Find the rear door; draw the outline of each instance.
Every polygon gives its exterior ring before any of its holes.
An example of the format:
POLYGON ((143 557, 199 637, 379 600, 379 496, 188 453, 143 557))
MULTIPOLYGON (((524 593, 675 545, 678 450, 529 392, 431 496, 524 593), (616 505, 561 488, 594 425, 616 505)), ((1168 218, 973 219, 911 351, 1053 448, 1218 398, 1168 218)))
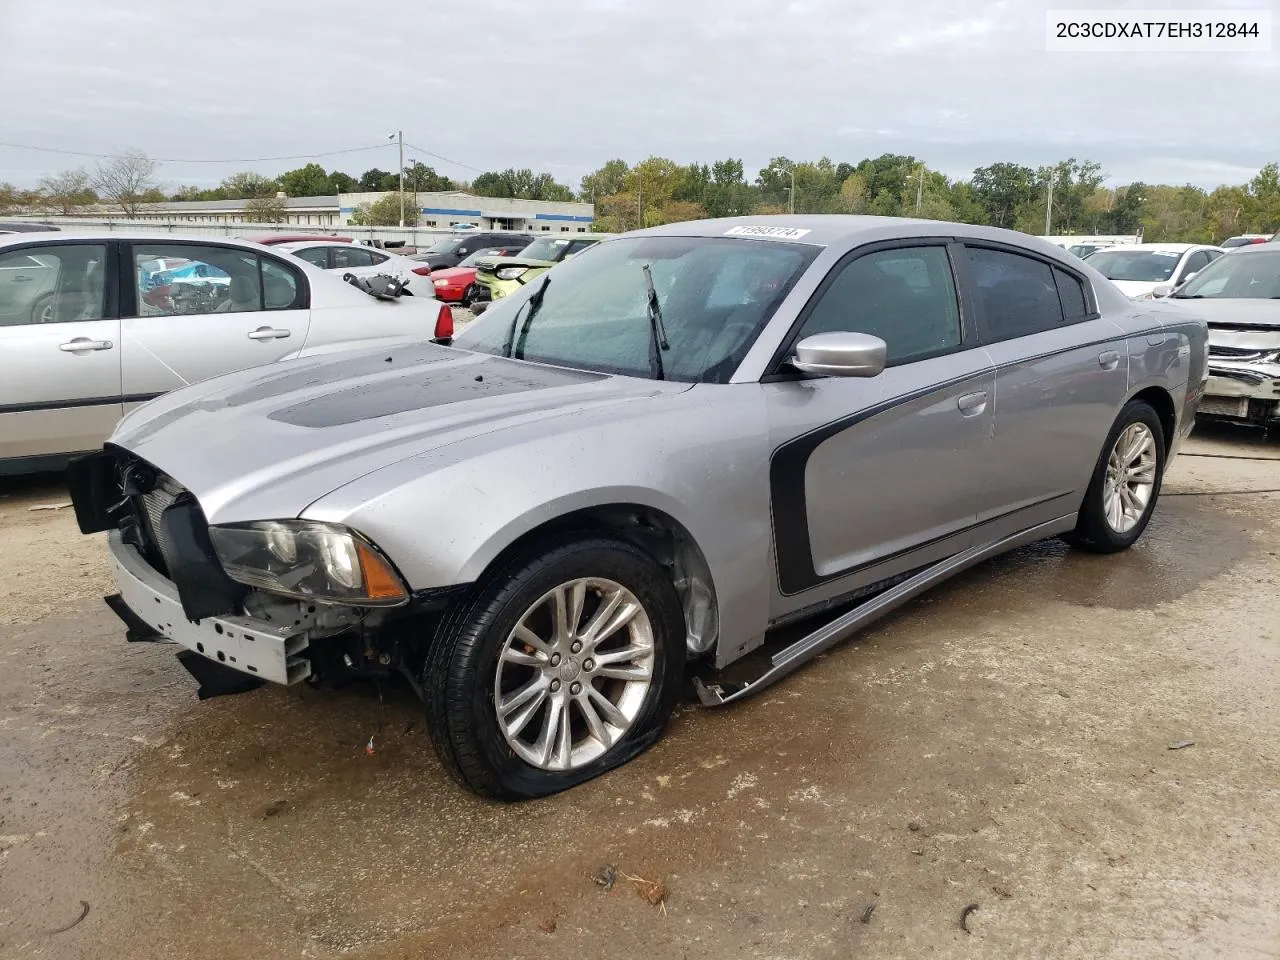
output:
POLYGON ((92 450, 101 445, 121 415, 121 350, 113 279, 108 266, 113 242, 36 243, 0 250, 0 461, 92 450))
POLYGON ((985 533, 988 540, 1076 512, 1105 440, 1128 390, 1128 352, 1122 328, 1100 316, 1089 284, 1073 271, 1019 249, 966 241, 966 281, 987 351, 996 365, 994 438, 980 519, 999 526, 985 533))
POLYGON ((218 375, 272 362, 300 349, 306 338, 309 321, 309 287, 304 273, 281 258, 250 249, 213 243, 132 241, 123 243, 122 272, 122 374, 124 393, 134 402, 218 375))

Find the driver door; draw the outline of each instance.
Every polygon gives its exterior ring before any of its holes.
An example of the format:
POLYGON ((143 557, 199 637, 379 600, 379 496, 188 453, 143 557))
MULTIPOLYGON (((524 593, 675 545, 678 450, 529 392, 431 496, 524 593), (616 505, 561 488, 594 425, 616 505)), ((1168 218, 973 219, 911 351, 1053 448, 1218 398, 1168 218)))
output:
POLYGON ((775 618, 954 554, 971 545, 981 503, 993 433, 995 371, 959 299, 947 241, 913 241, 858 250, 836 266, 804 311, 793 343, 813 334, 842 331, 869 333, 887 343, 887 368, 876 377, 779 378, 765 384, 771 444, 770 483, 778 587, 770 614, 775 618))

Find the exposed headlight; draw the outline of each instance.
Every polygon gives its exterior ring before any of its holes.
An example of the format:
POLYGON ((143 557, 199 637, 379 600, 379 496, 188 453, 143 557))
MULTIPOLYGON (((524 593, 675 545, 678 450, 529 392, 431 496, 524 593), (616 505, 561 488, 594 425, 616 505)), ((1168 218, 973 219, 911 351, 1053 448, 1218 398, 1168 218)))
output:
POLYGON ((446 279, 437 279, 433 281, 433 282, 436 287, 446 287, 450 285, 450 280, 446 279))
POLYGON ((513 280, 518 278, 528 271, 528 267, 503 267, 496 271, 497 278, 503 280, 513 280))
POLYGON ((286 520, 210 527, 210 538, 226 573, 232 580, 276 594, 305 599, 363 605, 396 605, 407 601, 410 593, 399 575, 373 544, 354 531, 338 525, 310 521, 286 520))
POLYGON ((1130 297, 1131 300, 1138 301, 1150 300, 1154 299, 1154 292, 1148 292, 1130 297))

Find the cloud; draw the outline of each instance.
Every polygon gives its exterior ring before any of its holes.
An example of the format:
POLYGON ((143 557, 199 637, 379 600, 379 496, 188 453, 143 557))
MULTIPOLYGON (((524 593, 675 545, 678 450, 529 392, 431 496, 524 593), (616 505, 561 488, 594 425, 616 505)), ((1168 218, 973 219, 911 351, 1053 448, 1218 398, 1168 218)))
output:
MULTIPOLYGON (((263 157, 380 144, 389 130, 404 129, 406 141, 480 169, 520 166, 544 169, 571 183, 612 156, 634 161, 655 153, 683 162, 739 156, 751 170, 778 155, 855 161, 885 152, 911 153, 953 176, 1001 159, 1034 165, 1072 156, 1098 160, 1114 178, 1199 183, 1239 182, 1278 154, 1273 133, 1280 125, 1280 57, 1264 54, 1050 54, 1044 50, 1044 13, 1050 0, 882 3, 859 0, 645 0, 491 0, 483 4, 405 4, 390 19, 334 0, 229 0, 194 13, 167 0, 66 0, 52 5, 0 0, 0 31, 6 36, 0 86, 22 94, 7 97, 3 140, 103 153, 136 147, 158 157, 263 157)), ((0 178, 25 183, 84 160, 0 147, 0 178)), ((160 175, 169 183, 213 182, 250 164, 163 164, 160 175)), ((394 146, 319 160, 357 175, 368 167, 394 168, 394 146)), ((415 152, 414 156, 457 178, 475 172, 415 152)), ((302 164, 298 161, 255 165, 266 174, 302 164)), ((1265 6, 1260 0, 1223 0, 1224 7, 1265 6)))

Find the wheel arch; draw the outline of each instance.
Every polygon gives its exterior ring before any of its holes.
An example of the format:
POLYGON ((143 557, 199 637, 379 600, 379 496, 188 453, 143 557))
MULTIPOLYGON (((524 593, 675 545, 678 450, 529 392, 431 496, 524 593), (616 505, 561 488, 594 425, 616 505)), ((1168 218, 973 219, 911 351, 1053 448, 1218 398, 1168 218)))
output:
POLYGON ((507 525, 481 548, 468 564, 465 579, 473 582, 480 581, 516 554, 534 550, 539 541, 581 533, 592 533, 618 537, 643 549, 667 572, 680 598, 685 615, 688 656, 700 656, 714 649, 719 635, 719 611, 713 574, 704 552, 687 526, 666 509, 634 500, 609 500, 573 509, 548 517, 545 510, 532 512, 507 525))
POLYGON ((1146 402, 1155 410, 1160 420, 1164 436, 1164 451, 1167 456, 1172 449, 1176 440, 1177 418, 1176 406, 1172 395, 1163 386, 1151 385, 1139 390, 1129 397, 1126 403, 1138 400, 1146 402))

